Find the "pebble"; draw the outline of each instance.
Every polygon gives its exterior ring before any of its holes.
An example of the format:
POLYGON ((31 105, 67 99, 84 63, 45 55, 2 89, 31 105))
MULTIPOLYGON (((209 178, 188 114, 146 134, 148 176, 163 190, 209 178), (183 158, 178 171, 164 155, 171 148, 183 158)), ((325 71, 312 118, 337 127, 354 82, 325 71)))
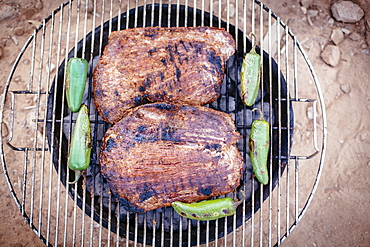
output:
POLYGON ((364 41, 362 44, 361 42, 360 48, 362 49, 366 49, 368 47, 366 43, 364 41))
POLYGON ((231 3, 229 3, 229 14, 228 12, 229 17, 234 17, 235 13, 235 5, 231 3))
POLYGON ((17 38, 15 37, 17 36, 11 36, 12 39, 15 45, 18 45, 19 43, 17 38))
POLYGON ((40 10, 43 9, 43 2, 42 4, 41 0, 37 2, 35 6, 37 10, 38 9, 40 10))
POLYGON ((30 60, 29 59, 25 59, 23 62, 24 65, 26 65, 30 64, 30 60))
POLYGON ((2 58, 3 54, 3 49, 0 45, 0 60, 2 58))
POLYGON ((20 82, 21 81, 21 77, 19 76, 18 76, 14 78, 15 83, 16 82, 20 82))
POLYGON ((300 2, 303 7, 308 8, 312 5, 312 0, 301 0, 300 2))
POLYGON ((331 26, 333 26, 335 21, 333 18, 330 18, 328 21, 328 25, 331 26))
POLYGON ((344 37, 344 35, 340 28, 335 28, 334 30, 333 28, 330 39, 334 42, 334 44, 338 45, 339 43, 343 41, 344 37))
POLYGON ((350 88, 349 84, 342 84, 341 83, 340 88, 342 92, 347 94, 350 93, 350 88))
POLYGON ((354 32, 350 34, 349 37, 351 40, 355 41, 359 41, 361 37, 358 33, 354 32))
POLYGON ((0 21, 7 20, 5 19, 10 19, 12 17, 16 15, 16 10, 12 6, 5 4, 0 6, 0 21))
POLYGON ((312 106, 311 106, 307 108, 307 117, 310 121, 311 120, 314 118, 314 110, 312 106))
POLYGON ((360 6, 356 4, 351 1, 339 1, 334 3, 331 7, 331 11, 334 18, 338 21, 340 21, 348 23, 355 23, 359 21, 364 15, 364 11, 360 8, 360 6))
POLYGON ((54 71, 55 67, 56 68, 55 64, 51 63, 50 66, 50 68, 48 68, 49 73, 50 72, 54 71))
POLYGON ((313 9, 307 11, 307 15, 312 18, 314 18, 318 16, 319 11, 317 10, 311 10, 313 9))
POLYGON ((346 35, 347 35, 351 33, 351 31, 345 28, 341 28, 341 31, 346 35))
POLYGON ((300 7, 302 8, 300 8, 303 14, 306 15, 307 13, 307 8, 303 6, 300 7))
POLYGON ((14 35, 18 36, 22 36, 24 33, 24 28, 22 27, 15 27, 13 31, 14 35))
POLYGON ((321 58, 322 58, 324 62, 333 67, 337 65, 339 63, 340 59, 340 50, 338 46, 332 45, 327 45, 324 49, 321 54, 321 58))

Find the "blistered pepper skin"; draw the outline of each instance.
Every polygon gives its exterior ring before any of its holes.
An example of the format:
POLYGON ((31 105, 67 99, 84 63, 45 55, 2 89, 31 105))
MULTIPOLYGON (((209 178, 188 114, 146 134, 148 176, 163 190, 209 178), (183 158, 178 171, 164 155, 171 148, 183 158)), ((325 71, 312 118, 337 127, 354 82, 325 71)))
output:
POLYGON ((255 52, 255 43, 250 52, 245 55, 243 59, 240 77, 241 79, 241 84, 240 86, 242 102, 247 106, 251 106, 255 103, 258 93, 260 85, 261 71, 261 56, 255 52))
POLYGON ((65 83, 66 85, 66 96, 68 107, 72 112, 78 112, 81 106, 84 93, 85 89, 87 74, 88 67, 88 63, 85 59, 79 58, 72 58, 67 62, 66 77, 65 83))
POLYGON ((91 145, 92 147, 91 131, 89 115, 88 110, 86 105, 82 105, 78 113, 76 121, 72 135, 70 146, 70 150, 68 160, 68 167, 76 172, 75 181, 71 183, 73 183, 77 181, 80 175, 81 171, 86 169, 90 166, 91 145))
POLYGON ((190 219, 203 221, 214 220, 235 214, 237 208, 245 199, 245 194, 242 190, 243 197, 240 201, 234 201, 231 197, 220 198, 212 200, 207 200, 199 202, 193 203, 173 202, 171 205, 178 214, 182 216, 190 219))
POLYGON ((269 178, 267 166, 267 162, 269 149, 269 130, 270 128, 268 122, 262 119, 257 119, 252 124, 251 131, 249 140, 250 158, 252 165, 253 171, 258 181, 265 185, 269 182, 269 178))

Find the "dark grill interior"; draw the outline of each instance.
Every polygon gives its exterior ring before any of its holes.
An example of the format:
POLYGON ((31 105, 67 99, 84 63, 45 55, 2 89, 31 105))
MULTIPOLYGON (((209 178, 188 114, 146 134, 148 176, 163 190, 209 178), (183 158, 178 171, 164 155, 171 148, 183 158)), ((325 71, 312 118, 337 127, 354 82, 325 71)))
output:
MULTIPOLYGON (((77 47, 70 50, 68 57, 82 57, 89 61, 89 87, 84 102, 90 106, 93 140, 92 163, 84 175, 84 180, 80 179, 77 185, 67 185, 67 189, 71 197, 77 201, 77 205, 96 221, 113 232, 119 232, 122 237, 135 239, 139 242, 149 244, 164 242, 166 246, 170 244, 177 246, 191 242, 192 246, 198 243, 203 244, 221 237, 240 226, 252 216, 260 207, 260 200, 252 200, 252 197, 260 198, 262 192, 264 201, 269 195, 270 185, 261 187, 257 181, 252 177, 252 170, 248 155, 248 142, 250 127, 253 119, 258 119, 257 113, 252 112, 252 107, 247 107, 242 104, 239 93, 239 75, 244 52, 251 50, 251 44, 249 40, 242 40, 243 32, 216 17, 202 11, 180 5, 155 4, 140 7, 104 23, 103 27, 98 27, 78 43, 77 47), (238 35, 237 53, 229 59, 226 65, 226 72, 219 100, 207 106, 233 115, 238 130, 243 137, 238 144, 238 148, 242 152, 247 168, 244 174, 242 184, 234 194, 229 196, 241 198, 240 189, 243 187, 247 194, 243 211, 243 204, 238 207, 237 213, 233 216, 209 222, 188 220, 179 216, 169 207, 151 211, 144 214, 131 214, 124 209, 109 192, 109 185, 100 175, 98 160, 102 137, 109 125, 99 118, 93 105, 91 77, 96 60, 100 57, 111 31, 128 28, 148 26, 212 26, 219 27, 219 24, 234 36, 238 35)), ((293 127, 293 113, 285 80, 276 63, 268 54, 263 52, 263 68, 262 91, 253 107, 262 108, 266 119, 272 125, 271 142, 273 147, 270 153, 271 173, 271 186, 274 188, 283 172, 289 157, 289 151, 292 143, 293 127)), ((53 82, 47 104, 47 135, 50 150, 53 156, 53 161, 61 182, 66 186, 66 180, 73 180, 73 173, 68 171, 66 159, 68 155, 68 143, 76 114, 71 115, 66 105, 63 88, 65 65, 64 60, 59 67, 57 76, 53 82)), ((257 53, 261 52, 257 46, 257 53)))

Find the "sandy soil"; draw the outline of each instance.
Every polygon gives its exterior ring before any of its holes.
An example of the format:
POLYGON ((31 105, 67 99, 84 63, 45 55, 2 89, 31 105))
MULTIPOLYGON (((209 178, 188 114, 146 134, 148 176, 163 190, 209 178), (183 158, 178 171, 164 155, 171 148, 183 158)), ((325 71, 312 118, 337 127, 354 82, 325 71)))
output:
MULTIPOLYGON (((315 69, 323 90, 326 106, 328 125, 328 143, 325 164, 320 183, 310 207, 301 221, 289 237, 283 242, 283 246, 370 246, 370 224, 369 220, 370 210, 370 113, 370 75, 369 71, 370 57, 370 44, 366 42, 366 28, 370 31, 370 27, 366 27, 366 21, 370 21, 370 2, 363 0, 354 1, 360 5, 365 12, 365 17, 356 24, 347 24, 335 21, 331 25, 327 25, 331 17, 330 6, 333 1, 319 0, 314 0, 309 9, 318 10, 318 14, 308 20, 299 2, 294 0, 278 1, 267 0, 263 2, 286 22, 299 41, 304 41, 303 46, 315 69), (337 27, 343 28, 352 33, 358 33, 358 39, 351 38, 345 33, 344 40, 338 45, 342 55, 339 64, 334 67, 325 64, 320 56, 322 49, 328 44, 333 43, 330 39, 331 31, 337 27)), ((12 65, 21 48, 31 34, 38 22, 31 24, 28 20, 41 21, 63 1, 11 0, 0 1, 0 7, 4 2, 9 3, 17 8, 18 17, 0 22, 0 46, 1 50, 0 61, 0 91, 2 91, 12 65)), ((0 246, 44 246, 39 239, 25 222, 14 202, 3 175, 0 175, 0 182, 0 241, 0 246)))

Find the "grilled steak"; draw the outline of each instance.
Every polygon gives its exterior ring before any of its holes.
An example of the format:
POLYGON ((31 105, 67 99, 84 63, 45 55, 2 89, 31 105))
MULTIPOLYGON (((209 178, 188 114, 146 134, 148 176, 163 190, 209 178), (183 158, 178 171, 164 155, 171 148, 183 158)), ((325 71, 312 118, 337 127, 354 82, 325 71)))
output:
POLYGON ((202 105, 216 100, 219 95, 224 72, 224 65, 227 60, 235 51, 235 42, 230 34, 223 29, 207 27, 174 27, 168 28, 148 27, 146 28, 136 28, 113 32, 109 37, 108 43, 105 48, 103 54, 94 70, 93 79, 95 103, 99 113, 104 120, 111 123, 117 122, 125 113, 129 109, 147 102, 162 102, 183 103, 193 105, 202 105))
POLYGON ((153 103, 140 106, 130 110, 126 116, 107 131, 103 140, 102 150, 100 156, 101 173, 108 181, 113 192, 128 211, 135 212, 143 212, 171 205, 173 201, 193 202, 228 193, 232 191, 239 185, 244 166, 243 159, 235 144, 240 137, 231 118, 228 114, 200 106, 172 105, 164 103, 153 103))

